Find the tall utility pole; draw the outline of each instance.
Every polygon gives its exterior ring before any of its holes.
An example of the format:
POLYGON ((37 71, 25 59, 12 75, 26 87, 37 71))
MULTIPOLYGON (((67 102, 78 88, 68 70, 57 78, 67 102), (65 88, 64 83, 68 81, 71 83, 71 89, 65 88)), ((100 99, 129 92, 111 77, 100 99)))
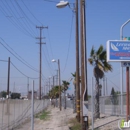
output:
POLYGON ((9 90, 10 82, 10 56, 8 59, 8 73, 7 86, 7 98, 9 98, 9 94, 10 88, 9 90))
POLYGON ((43 45, 42 41, 43 37, 42 39, 42 30, 43 28, 47 28, 49 27, 37 26, 35 27, 39 29, 40 29, 40 37, 36 38, 40 40, 40 44, 39 42, 40 46, 40 60, 39 58, 40 62, 39 77, 39 98, 41 101, 41 84, 42 72, 41 67, 42 69, 42 43, 43 45))
POLYGON ((87 47, 86 32, 86 0, 83 0, 83 24, 84 22, 83 27, 83 33, 84 47, 84 71, 85 81, 84 79, 85 84, 84 88, 83 101, 84 106, 86 107, 84 113, 83 111, 84 124, 85 122, 84 127, 85 125, 84 129, 87 130, 89 127, 88 119, 89 121, 88 114, 88 83, 87 76, 88 78, 87 73, 87 47))
POLYGON ((81 55, 81 80, 82 78, 81 83, 81 119, 80 121, 82 124, 83 127, 83 94, 85 85, 84 80, 85 79, 84 74, 84 50, 83 35, 83 0, 80 0, 80 41, 81 55))
POLYGON ((87 92, 87 66, 86 59, 87 61, 86 48, 86 22, 85 7, 85 3, 86 1, 84 0, 80 0, 80 36, 81 52, 81 116, 82 130, 84 130, 88 129, 88 119, 87 110, 88 108, 84 107, 88 105, 86 104, 88 99, 87 92))
POLYGON ((78 0, 76 0, 75 3, 75 11, 76 17, 75 15, 76 20, 75 18, 76 22, 76 96, 75 94, 76 98, 76 102, 77 100, 76 104, 77 118, 78 122, 80 122, 80 88, 79 79, 80 81, 79 74, 79 29, 78 24, 79 26, 78 15, 78 0))

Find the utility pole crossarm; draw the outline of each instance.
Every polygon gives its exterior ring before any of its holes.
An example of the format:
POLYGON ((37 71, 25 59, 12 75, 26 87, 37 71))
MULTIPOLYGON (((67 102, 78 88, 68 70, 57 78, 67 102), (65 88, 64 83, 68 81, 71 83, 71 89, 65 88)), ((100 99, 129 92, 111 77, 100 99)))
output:
POLYGON ((41 28, 39 29, 47 28, 48 30, 48 26, 36 26, 36 28, 41 28))

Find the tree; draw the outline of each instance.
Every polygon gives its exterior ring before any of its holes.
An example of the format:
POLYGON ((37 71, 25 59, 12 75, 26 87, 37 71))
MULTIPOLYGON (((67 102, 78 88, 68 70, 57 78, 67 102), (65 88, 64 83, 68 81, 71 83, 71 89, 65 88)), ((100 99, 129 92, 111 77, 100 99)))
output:
POLYGON ((21 94, 19 93, 11 93, 11 99, 20 99, 21 94))
POLYGON ((96 118, 100 118, 100 114, 99 103, 99 79, 102 79, 104 77, 104 73, 110 71, 112 71, 112 67, 106 60, 106 51, 102 45, 101 44, 97 51, 94 49, 94 48, 93 46, 90 52, 90 58, 88 60, 91 66, 92 65, 94 67, 93 70, 94 76, 96 80, 95 91, 95 98, 94 96, 95 100, 95 108, 94 117, 96 118))
POLYGON ((5 91, 1 91, 0 93, 0 97, 2 97, 6 98, 7 92, 5 91))
POLYGON ((66 90, 67 90, 70 83, 64 80, 62 81, 63 85, 64 96, 64 100, 65 102, 64 109, 66 109, 66 90))
POLYGON ((62 90, 64 92, 67 90, 70 83, 64 80, 62 80, 63 87, 62 90))
POLYGON ((49 91, 48 96, 53 99, 54 98, 58 98, 59 96, 59 86, 55 86, 49 91))
POLYGON ((115 95, 115 91, 113 87, 112 86, 111 95, 114 96, 115 95))

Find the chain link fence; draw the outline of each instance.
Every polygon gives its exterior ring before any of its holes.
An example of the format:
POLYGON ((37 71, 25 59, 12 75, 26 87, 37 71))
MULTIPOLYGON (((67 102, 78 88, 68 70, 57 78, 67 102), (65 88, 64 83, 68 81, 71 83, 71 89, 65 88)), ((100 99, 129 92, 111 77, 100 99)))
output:
MULTIPOLYGON (((126 116, 126 94, 122 95, 118 94, 119 95, 111 96, 100 96, 100 113, 109 115, 122 116, 126 116), (123 100, 123 105, 121 105, 121 97, 123 100), (122 108, 122 112, 121 114, 121 110, 122 108)), ((91 102, 91 98, 89 98, 88 103, 89 108, 88 106, 89 111, 91 111, 91 106, 92 106, 91 102)), ((94 101, 93 103, 93 108, 94 106, 94 101)))
MULTIPOLYGON (((15 99, 11 100, 13 99, 9 99, 3 100, 3 98, 0 102, 0 130, 13 130, 17 127, 21 125, 26 122, 26 121, 31 119, 31 100, 25 100, 15 99)), ((38 113, 44 109, 48 107, 49 101, 47 100, 35 100, 34 103, 34 115, 38 113)))

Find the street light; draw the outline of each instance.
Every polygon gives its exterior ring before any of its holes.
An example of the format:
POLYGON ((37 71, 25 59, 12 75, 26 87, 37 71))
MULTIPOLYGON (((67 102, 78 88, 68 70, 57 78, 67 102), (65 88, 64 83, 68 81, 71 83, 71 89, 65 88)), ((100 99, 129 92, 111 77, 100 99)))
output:
POLYGON ((73 12, 75 12, 75 23, 76 21, 75 25, 76 29, 75 36, 76 40, 75 38, 76 44, 76 104, 77 118, 80 123, 80 89, 79 85, 80 87, 79 82, 79 29, 78 24, 79 26, 78 19, 78 0, 75 0, 75 8, 71 8, 70 6, 69 2, 65 1, 61 1, 56 5, 58 8, 62 8, 68 6, 69 6, 70 9, 72 9, 73 12))
POLYGON ((68 3, 70 2, 66 1, 63 0, 59 2, 56 6, 58 8, 62 8, 70 4, 68 3))
POLYGON ((60 60, 58 58, 58 61, 57 61, 54 59, 53 58, 52 62, 56 62, 58 63, 58 70, 59 82, 59 106, 61 112, 61 87, 60 74, 60 60))

